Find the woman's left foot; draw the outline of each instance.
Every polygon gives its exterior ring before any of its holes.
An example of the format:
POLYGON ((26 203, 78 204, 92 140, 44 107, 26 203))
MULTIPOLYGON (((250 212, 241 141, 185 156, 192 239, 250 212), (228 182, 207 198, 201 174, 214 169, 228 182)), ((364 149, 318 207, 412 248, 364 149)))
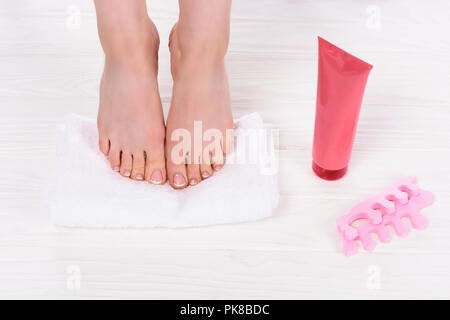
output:
MULTIPOLYGON (((224 61, 225 52, 218 50, 203 50, 205 44, 193 43, 188 46, 179 46, 177 24, 172 31, 170 38, 171 64, 172 74, 174 81, 171 107, 168 116, 166 128, 166 159, 167 177, 172 187, 179 189, 191 185, 195 185, 212 176, 214 171, 220 169, 224 163, 224 157, 230 146, 229 136, 233 125, 228 82, 224 61), (183 140, 184 148, 180 143, 180 136, 183 140)), ((209 41, 206 45, 210 46, 214 44, 209 41)))

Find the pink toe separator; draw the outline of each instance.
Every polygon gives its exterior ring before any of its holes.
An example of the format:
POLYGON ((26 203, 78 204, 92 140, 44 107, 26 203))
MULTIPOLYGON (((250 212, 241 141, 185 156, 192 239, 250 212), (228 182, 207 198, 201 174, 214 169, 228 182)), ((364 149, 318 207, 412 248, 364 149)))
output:
POLYGON ((356 254, 358 250, 357 240, 361 242, 363 247, 366 251, 372 251, 375 247, 375 243, 369 233, 376 233, 381 243, 388 243, 391 239, 391 235, 386 226, 391 226, 399 237, 406 237, 409 231, 408 227, 401 219, 405 217, 410 219, 412 227, 419 230, 424 230, 427 226, 427 220, 420 212, 420 210, 431 205, 434 200, 434 196, 431 192, 420 189, 417 185, 417 179, 414 177, 409 177, 399 181, 380 194, 365 201, 352 208, 347 214, 342 216, 337 219, 337 225, 338 231, 343 235, 343 248, 344 254, 348 256, 356 254), (356 221, 361 219, 367 220, 366 224, 356 227, 351 225, 356 221))

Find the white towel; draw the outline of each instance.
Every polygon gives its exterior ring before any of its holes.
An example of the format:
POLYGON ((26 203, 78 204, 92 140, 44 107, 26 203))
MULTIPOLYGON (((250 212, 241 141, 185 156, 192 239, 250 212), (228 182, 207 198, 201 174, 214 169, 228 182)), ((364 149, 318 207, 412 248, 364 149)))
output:
POLYGON ((227 164, 210 178, 193 187, 174 191, 169 185, 157 186, 146 182, 127 179, 112 171, 106 158, 98 149, 98 136, 95 122, 75 115, 69 116, 61 131, 57 149, 55 172, 50 185, 47 200, 47 204, 54 224, 63 226, 97 228, 121 228, 130 227, 137 228, 160 227, 176 228, 251 221, 269 217, 278 203, 279 197, 277 186, 277 161, 272 128, 264 124, 260 116, 254 113, 235 121, 235 149, 227 158, 227 164))

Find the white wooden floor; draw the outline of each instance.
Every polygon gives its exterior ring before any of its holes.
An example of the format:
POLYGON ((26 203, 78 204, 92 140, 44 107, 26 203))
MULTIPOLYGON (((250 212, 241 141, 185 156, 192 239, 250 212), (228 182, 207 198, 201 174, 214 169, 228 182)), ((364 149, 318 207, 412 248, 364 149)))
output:
MULTIPOLYGON (((309 0, 234 0, 231 41, 228 62, 234 116, 256 111, 281 130, 280 143, 281 152, 280 185, 282 197, 276 217, 260 222, 184 230, 84 230, 57 228, 48 224, 42 205, 45 186, 51 174, 57 127, 70 112, 96 117, 98 82, 102 67, 102 55, 97 36, 93 3, 89 0, 0 0, 0 298, 314 298, 450 298, 450 39, 448 35, 450 5, 449 1, 389 0, 309 0), (375 65, 367 87, 350 170, 345 179, 337 182, 320 181, 310 170, 317 64, 317 34, 375 65), (436 193, 436 203, 424 212, 431 222, 427 231, 413 231, 405 240, 395 237, 391 244, 377 246, 375 253, 345 258, 340 251, 340 243, 334 220, 358 202, 376 193, 396 180, 407 175, 418 175, 421 186, 436 193)), ((171 95, 167 38, 177 15, 177 1, 151 0, 149 10, 160 31, 162 42, 160 54, 160 87, 166 113, 171 95)))

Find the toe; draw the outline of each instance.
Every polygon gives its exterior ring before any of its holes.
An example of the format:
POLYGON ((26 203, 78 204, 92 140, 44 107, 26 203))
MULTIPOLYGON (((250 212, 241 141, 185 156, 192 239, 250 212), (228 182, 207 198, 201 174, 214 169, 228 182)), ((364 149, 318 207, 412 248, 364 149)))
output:
POLYGON ((108 156, 110 147, 110 142, 107 136, 101 136, 100 134, 99 141, 99 148, 102 153, 106 156, 108 156))
POLYGON ((166 179, 166 168, 163 146, 155 148, 148 148, 146 152, 146 163, 145 176, 145 180, 153 184, 160 185, 165 183, 166 179))
POLYGON ((187 185, 186 168, 184 167, 182 168, 177 168, 175 171, 175 172, 172 177, 172 186, 177 189, 181 188, 185 188, 187 185))
POLYGON ((200 168, 199 164, 188 164, 187 167, 187 174, 189 185, 193 186, 197 184, 202 180, 200 172, 200 168))
POLYGON ((132 157, 131 153, 123 151, 122 152, 121 157, 121 161, 120 172, 122 176, 126 177, 130 177, 132 168, 132 157))
POLYGON ((182 146, 184 145, 174 144, 169 141, 166 141, 165 151, 166 159, 167 178, 171 186, 176 189, 181 189, 186 187, 188 183, 187 177, 186 166, 186 149, 182 146))
POLYGON ((137 180, 144 180, 145 168, 145 160, 144 153, 143 151, 141 152, 137 152, 133 153, 132 158, 133 161, 131 175, 132 179, 137 180))
POLYGON ((168 179, 170 183, 173 188, 178 189, 185 188, 187 185, 187 179, 186 166, 182 165, 168 164, 168 169, 167 167, 168 175, 168 179))
POLYGON ((153 171, 149 171, 148 178, 146 178, 146 180, 153 184, 157 185, 161 185, 164 184, 165 180, 165 170, 159 169, 154 169, 153 171))
POLYGON ((178 164, 172 162, 169 157, 167 160, 167 177, 171 186, 176 189, 181 189, 186 187, 187 185, 187 177, 186 166, 184 163, 178 164))
POLYGON ((211 165, 214 171, 218 171, 219 170, 223 167, 224 163, 224 154, 221 148, 219 150, 215 151, 212 152, 211 157, 211 165))
POLYGON ((223 164, 220 164, 214 163, 212 167, 214 171, 218 171, 222 169, 223 168, 223 164))
POLYGON ((173 166, 169 165, 168 169, 168 179, 171 186, 176 189, 181 189, 186 187, 187 185, 187 180, 186 167, 184 166, 173 166))
POLYGON ((211 176, 212 176, 213 172, 211 165, 208 163, 202 163, 200 166, 201 174, 203 181, 211 176))
POLYGON ((120 160, 120 153, 121 155, 120 149, 115 148, 112 146, 109 151, 108 158, 112 169, 117 172, 120 170, 121 161, 120 160))
POLYGON ((211 159, 209 155, 209 153, 204 152, 203 158, 201 163, 200 166, 200 171, 202 179, 206 179, 213 175, 213 170, 211 164, 211 159))
POLYGON ((175 188, 182 188, 186 187, 187 183, 185 182, 187 181, 185 169, 183 170, 180 168, 173 176, 172 186, 175 188), (183 171, 185 172, 180 172, 183 171))

